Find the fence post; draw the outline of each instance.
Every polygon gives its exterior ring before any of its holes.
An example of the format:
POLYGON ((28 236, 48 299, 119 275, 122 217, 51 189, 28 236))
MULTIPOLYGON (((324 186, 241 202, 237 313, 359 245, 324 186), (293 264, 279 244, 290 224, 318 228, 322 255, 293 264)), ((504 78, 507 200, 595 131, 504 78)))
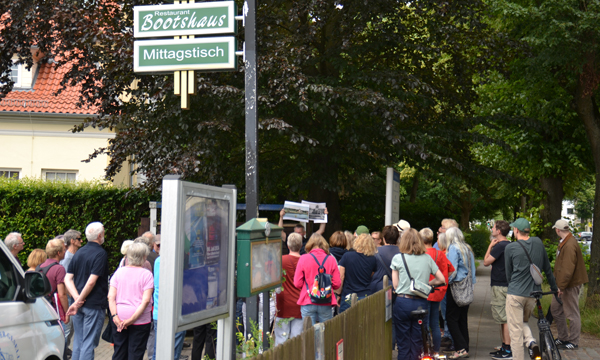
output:
POLYGON ((351 296, 351 307, 355 306, 358 300, 357 298, 357 294, 355 293, 354 292, 351 296))
MULTIPOLYGON (((301 336, 302 338, 302 359, 306 359, 307 351, 306 347, 307 347, 306 343, 307 343, 306 335, 306 331, 310 329, 313 325, 312 322, 312 318, 309 316, 303 319, 303 328, 301 336)), ((314 352, 314 349, 310 349, 310 351, 314 352)))
POLYGON ((389 284, 389 280, 387 275, 384 275, 383 280, 383 289, 387 288, 389 284))

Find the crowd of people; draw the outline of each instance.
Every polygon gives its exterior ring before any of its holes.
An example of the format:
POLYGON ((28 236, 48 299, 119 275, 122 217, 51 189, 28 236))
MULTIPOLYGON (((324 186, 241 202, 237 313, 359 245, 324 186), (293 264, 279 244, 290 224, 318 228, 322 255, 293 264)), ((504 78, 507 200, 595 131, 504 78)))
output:
MULTIPOLYGON (((313 324, 326 321, 350 308, 352 293, 360 300, 382 289, 385 275, 390 280, 395 290, 393 305, 393 346, 398 348, 398 359, 417 359, 421 352, 422 341, 420 325, 411 315, 412 310, 426 309, 430 312, 426 320, 431 329, 434 351, 437 355, 441 351, 442 337, 439 320, 441 307, 447 327, 445 341, 451 341, 446 347, 454 351, 449 357, 454 359, 468 356, 469 338, 467 319, 469 306, 456 302, 447 285, 466 283, 465 278, 469 278, 471 298, 475 281, 475 265, 474 256, 455 220, 445 219, 438 231, 438 242, 433 245, 434 233, 429 227, 416 231, 404 220, 371 233, 365 225, 358 226, 354 233, 337 231, 332 234, 328 242, 323 236, 324 225, 306 240, 304 226, 298 223, 294 228, 294 232, 288 236, 283 233, 282 238, 289 252, 282 259, 282 267, 285 271, 282 289, 276 296, 276 311, 274 329, 276 346, 302 332, 302 319, 310 317, 313 324), (331 301, 319 302, 312 296, 311 285, 322 271, 330 276, 331 301), (434 290, 425 294, 415 294, 415 284, 435 286, 434 290)), ((280 220, 286 214, 283 209, 280 214, 280 220)))
MULTIPOLYGON (((413 229, 405 219, 371 233, 366 226, 358 226, 354 233, 337 231, 325 240, 323 225, 307 239, 304 226, 298 223, 290 235, 282 234, 284 254, 282 258, 283 282, 275 297, 276 309, 273 331, 276 346, 302 333, 303 319, 310 317, 313 324, 324 322, 349 309, 353 293, 360 300, 382 289, 385 275, 391 281, 393 288, 393 348, 398 348, 398 359, 419 359, 422 347, 421 327, 411 313, 418 309, 429 310, 425 322, 431 333, 433 352, 447 351, 451 360, 470 356, 468 314, 476 280, 475 256, 454 219, 444 219, 437 232, 437 243, 431 228, 413 229)), ((107 313, 111 324, 107 335, 114 346, 113 359, 142 359, 147 351, 149 359, 155 359, 159 296, 160 236, 147 232, 134 240, 123 241, 121 249, 123 257, 114 273, 109 274, 108 254, 102 247, 105 232, 102 223, 92 222, 85 229, 86 245, 82 247, 82 234, 75 229, 48 241, 45 250, 33 249, 27 260, 28 271, 44 272, 51 285, 51 293, 48 299, 59 315, 65 332, 65 355, 75 360, 93 359, 107 313), (73 350, 68 350, 72 338, 73 350)), ((545 274, 551 288, 563 301, 552 300, 551 311, 558 328, 557 345, 563 349, 578 349, 581 325, 578 301, 581 288, 588 280, 582 253, 565 220, 557 220, 553 227, 560 238, 553 272, 543 243, 539 238, 530 236, 530 223, 523 217, 511 223, 501 220, 496 221, 491 230, 491 241, 483 260, 483 266, 491 266, 491 308, 494 321, 499 324, 502 344, 489 354, 495 359, 525 359, 525 345, 533 355, 539 354, 539 348, 528 325, 535 303, 530 292, 542 289, 532 274, 534 266, 545 274), (516 242, 507 238, 512 229, 516 242)), ((194 329, 192 360, 201 360, 203 351, 211 358, 215 358, 216 330, 208 324, 194 329)), ((15 232, 7 235, 4 242, 15 258, 24 247, 22 235, 15 232)), ((186 332, 175 335, 174 359, 180 359, 186 332)))
MULTIPOLYGON (((148 359, 155 359, 157 321, 158 317, 158 294, 161 236, 148 232, 133 240, 124 240, 120 249, 123 256, 116 270, 110 274, 107 252, 103 248, 105 233, 103 223, 94 222, 87 225, 85 232, 86 245, 82 247, 82 233, 76 230, 71 230, 48 241, 45 249, 33 249, 28 257, 26 270, 42 272, 48 279, 51 286, 51 293, 47 298, 59 315, 65 334, 65 358, 75 360, 94 359, 94 350, 98 346, 100 337, 114 344, 113 359, 142 360, 147 352, 148 359), (107 314, 109 318, 109 325, 101 335, 107 314)), ((209 324, 195 328, 191 360, 201 360, 203 352, 214 360, 216 351, 216 330, 209 324)), ((21 233, 13 232, 6 236, 4 242, 15 258, 24 249, 24 243, 21 233)), ((184 346, 185 331, 175 335, 174 359, 187 359, 181 353, 184 346)))
MULTIPOLYGON (((430 227, 415 231, 405 219, 372 233, 364 226, 359 226, 354 233, 335 231, 327 242, 323 237, 323 226, 306 241, 304 226, 299 223, 287 238, 288 254, 283 256, 282 266, 285 271, 283 289, 276 297, 275 337, 277 345, 302 333, 302 319, 310 316, 313 323, 323 322, 347 310, 350 305, 351 293, 360 300, 382 289, 384 275, 391 280, 394 288, 393 311, 393 348, 398 348, 398 359, 418 359, 422 350, 421 328, 411 312, 418 309, 428 309, 427 325, 430 329, 434 355, 445 351, 450 359, 467 358, 470 352, 468 321, 469 304, 473 301, 476 278, 475 256, 454 219, 443 219, 437 233, 437 242, 433 242, 434 234, 430 227), (328 303, 315 303, 309 286, 323 269, 331 278, 331 289, 334 295, 328 303), (428 284, 434 291, 419 293, 419 287, 427 288, 428 284)), ((529 235, 531 227, 526 219, 520 218, 511 223, 499 219, 492 227, 491 241, 483 262, 485 266, 491 266, 492 317, 499 326, 502 345, 489 352, 493 359, 525 359, 525 346, 531 356, 539 355, 540 350, 527 323, 536 303, 530 293, 542 289, 532 278, 530 267, 533 263, 544 273, 551 288, 563 300, 563 306, 554 298, 550 309, 558 328, 557 346, 562 349, 578 349, 581 325, 578 300, 582 285, 588 281, 582 253, 565 220, 558 220, 553 227, 560 238, 554 273, 542 241, 529 235), (511 242, 507 237, 512 228, 516 241, 511 242), (511 343, 520 345, 511 349, 511 343)), ((287 241, 284 233, 281 240, 287 241)), ((280 218, 286 213, 282 210, 280 218)))

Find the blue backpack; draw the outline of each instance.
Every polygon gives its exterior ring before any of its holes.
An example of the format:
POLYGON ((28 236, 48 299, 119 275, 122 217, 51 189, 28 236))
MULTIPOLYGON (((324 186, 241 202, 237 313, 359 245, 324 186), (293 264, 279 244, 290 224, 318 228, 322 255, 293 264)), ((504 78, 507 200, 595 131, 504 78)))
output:
POLYGON ((315 277, 312 285, 310 289, 308 284, 305 279, 306 286, 311 302, 314 304, 330 304, 332 301, 332 288, 331 275, 326 273, 324 265, 329 255, 324 258, 322 263, 320 265, 317 259, 313 254, 309 254, 312 256, 319 267, 318 269, 318 273, 315 277))

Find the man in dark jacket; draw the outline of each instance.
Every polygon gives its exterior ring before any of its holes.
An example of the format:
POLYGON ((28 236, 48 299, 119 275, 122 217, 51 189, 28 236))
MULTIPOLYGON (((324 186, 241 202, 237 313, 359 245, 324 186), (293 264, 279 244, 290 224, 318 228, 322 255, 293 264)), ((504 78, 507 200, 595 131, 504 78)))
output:
POLYGON ((555 261, 554 274, 558 288, 562 291, 562 305, 553 297, 551 307, 552 314, 557 324, 558 336, 556 342, 559 348, 574 350, 578 348, 581 330, 581 324, 579 306, 579 295, 583 284, 588 283, 588 277, 582 253, 577 241, 570 231, 567 221, 559 219, 553 227, 561 240, 557 250, 557 255, 555 261), (570 319, 568 326, 566 319, 570 319))

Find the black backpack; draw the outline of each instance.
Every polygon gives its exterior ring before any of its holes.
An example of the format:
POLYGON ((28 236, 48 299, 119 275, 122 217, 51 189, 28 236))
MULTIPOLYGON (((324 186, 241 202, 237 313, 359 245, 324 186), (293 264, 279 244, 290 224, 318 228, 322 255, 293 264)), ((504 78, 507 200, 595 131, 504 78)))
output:
MULTIPOLYGON (((54 266, 59 264, 58 262, 54 262, 49 265, 45 267, 42 268, 40 264, 36 267, 36 271, 42 273, 43 275, 47 277, 47 272, 54 266)), ((50 304, 54 306, 54 296, 53 296, 57 289, 56 289, 51 293, 44 296, 50 303, 50 304)))
POLYGON ((330 304, 332 301, 332 290, 331 275, 326 273, 324 265, 329 255, 326 256, 320 265, 316 257, 312 254, 309 254, 312 256, 319 267, 318 272, 310 289, 305 279, 306 288, 312 303, 315 304, 330 304))

